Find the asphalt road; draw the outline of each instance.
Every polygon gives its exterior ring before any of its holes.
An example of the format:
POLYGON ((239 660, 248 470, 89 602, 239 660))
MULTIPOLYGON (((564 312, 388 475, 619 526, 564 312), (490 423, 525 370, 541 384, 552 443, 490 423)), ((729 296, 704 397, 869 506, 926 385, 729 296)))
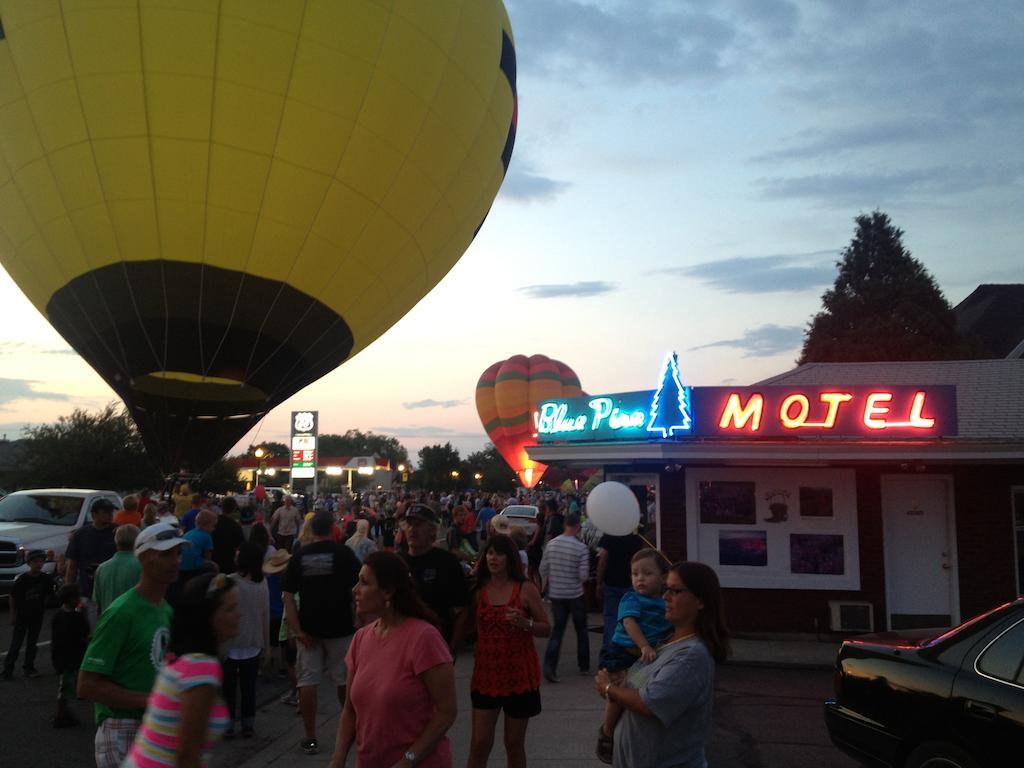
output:
MULTIPOLYGON (((857 764, 839 753, 829 742, 822 718, 822 701, 831 694, 831 673, 826 671, 760 668, 724 665, 718 672, 713 733, 709 745, 709 764, 717 768, 854 768, 857 764)), ((75 701, 74 709, 84 723, 76 728, 54 730, 50 725, 58 681, 50 663, 48 645, 42 645, 36 664, 43 676, 32 680, 21 677, 19 661, 14 680, 0 685, 0 765, 15 767, 37 765, 90 768, 92 763, 91 704, 75 701)), ((217 768, 233 768, 242 764, 294 723, 294 711, 276 700, 286 686, 283 680, 260 681, 258 697, 263 704, 257 715, 257 738, 219 744, 214 761, 217 768)), ((0 653, 5 653, 12 635, 6 607, 0 610, 0 653)), ((41 641, 48 644, 50 630, 46 621, 41 641)), ((491 757, 494 764, 503 764, 497 753, 491 757)), ((577 737, 590 742, 592 736, 589 732, 577 737)))
POLYGON ((831 743, 823 719, 822 702, 832 695, 832 675, 831 671, 760 668, 724 665, 718 669, 712 735, 708 748, 708 765, 719 768, 856 768, 860 764, 840 753, 831 743))
MULTIPOLYGON (((93 705, 84 701, 75 701, 71 707, 82 723, 78 727, 54 730, 50 722, 54 714, 57 688, 57 677, 50 660, 50 622, 53 612, 48 610, 41 634, 36 666, 43 676, 36 679, 25 679, 21 672, 24 650, 17 663, 12 681, 0 683, 0 767, 17 768, 32 766, 51 766, 55 768, 93 768, 93 705)), ((266 706, 268 712, 292 717, 292 709, 276 702, 287 687, 286 680, 275 678, 258 682, 257 703, 266 706)), ((230 759, 229 763, 220 763, 220 767, 239 765, 260 747, 259 739, 239 739, 217 751, 230 759)), ((5 596, 0 611, 0 658, 5 659, 12 632, 5 596)))

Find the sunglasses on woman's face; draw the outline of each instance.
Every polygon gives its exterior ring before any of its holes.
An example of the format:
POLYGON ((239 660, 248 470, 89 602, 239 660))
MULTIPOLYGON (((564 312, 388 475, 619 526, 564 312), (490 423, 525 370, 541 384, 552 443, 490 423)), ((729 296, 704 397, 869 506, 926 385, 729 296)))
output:
POLYGON ((671 595, 672 597, 676 597, 682 594, 692 592, 687 588, 675 588, 666 586, 663 590, 663 596, 667 595, 671 595))

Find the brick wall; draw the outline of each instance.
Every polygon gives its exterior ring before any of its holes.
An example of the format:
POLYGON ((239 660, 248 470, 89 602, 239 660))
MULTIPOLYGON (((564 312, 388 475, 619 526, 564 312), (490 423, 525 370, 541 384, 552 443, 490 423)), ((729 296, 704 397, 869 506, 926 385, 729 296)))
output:
POLYGON ((971 466, 954 469, 957 543, 960 587, 961 615, 967 618, 1016 597, 1016 581, 1014 555, 1014 533, 1010 488, 1015 485, 1024 487, 1024 466, 971 466))

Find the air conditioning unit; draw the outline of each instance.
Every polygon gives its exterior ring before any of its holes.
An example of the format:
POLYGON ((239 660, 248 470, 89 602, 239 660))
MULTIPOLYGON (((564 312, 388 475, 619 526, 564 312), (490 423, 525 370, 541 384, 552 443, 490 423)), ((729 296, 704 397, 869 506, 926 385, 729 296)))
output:
POLYGON ((874 631, 873 622, 873 606, 871 602, 853 601, 828 601, 830 622, 830 630, 836 632, 870 632, 874 631))

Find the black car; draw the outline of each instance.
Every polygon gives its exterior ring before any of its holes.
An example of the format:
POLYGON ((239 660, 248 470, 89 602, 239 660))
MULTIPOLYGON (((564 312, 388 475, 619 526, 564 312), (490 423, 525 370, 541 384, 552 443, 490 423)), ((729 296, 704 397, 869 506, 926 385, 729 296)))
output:
POLYGON ((1019 599, 982 614, 952 630, 936 635, 936 630, 919 630, 868 635, 845 641, 838 654, 835 672, 835 699, 825 702, 825 720, 831 739, 838 748, 864 763, 897 768, 980 768, 1024 765, 1024 599, 1019 599))

